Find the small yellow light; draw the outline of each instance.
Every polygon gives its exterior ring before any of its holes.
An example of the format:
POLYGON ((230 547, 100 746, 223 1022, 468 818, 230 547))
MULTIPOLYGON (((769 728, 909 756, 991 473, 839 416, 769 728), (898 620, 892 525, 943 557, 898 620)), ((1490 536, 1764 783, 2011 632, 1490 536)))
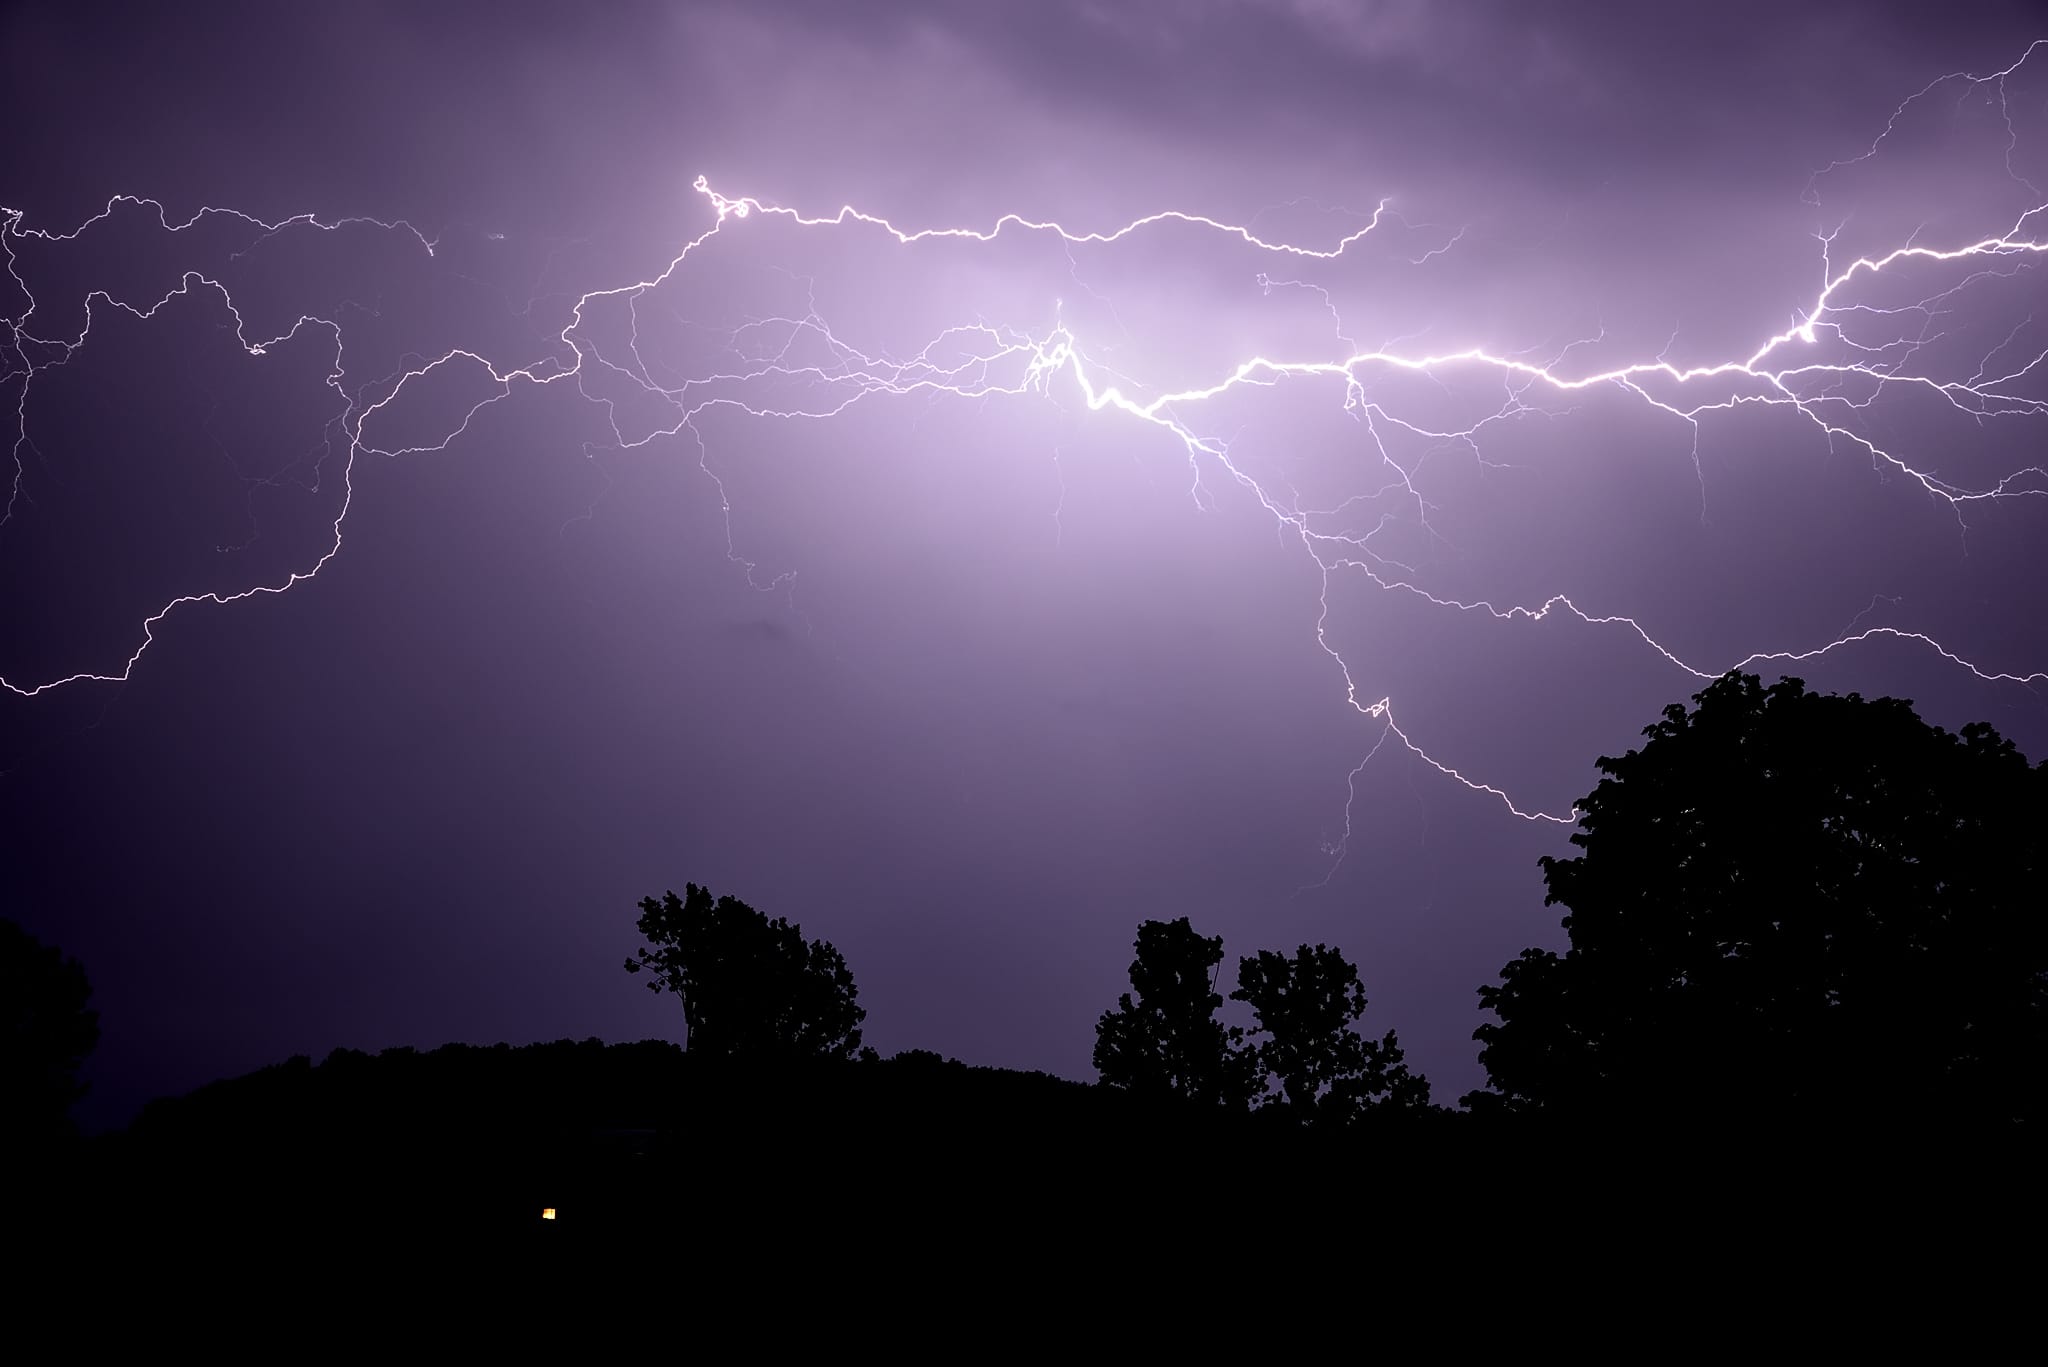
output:
POLYGON ((550 1207, 542 1209, 541 1218, 545 1220, 556 1220, 556 1208, 550 1207))

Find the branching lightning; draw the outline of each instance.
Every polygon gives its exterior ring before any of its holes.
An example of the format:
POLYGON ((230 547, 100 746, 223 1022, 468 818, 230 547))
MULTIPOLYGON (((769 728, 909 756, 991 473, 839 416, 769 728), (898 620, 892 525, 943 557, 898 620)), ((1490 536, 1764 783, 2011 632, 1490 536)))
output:
MULTIPOLYGON (((1910 240, 1879 253, 1836 262, 1833 236, 1820 237, 1821 282, 1787 329, 1768 333, 1744 355, 1686 367, 1657 356, 1603 369, 1573 368, 1569 346, 1546 359, 1477 347, 1428 352, 1402 342, 1359 346, 1322 285, 1259 271, 1261 287, 1319 293, 1343 349, 1327 356, 1248 356, 1204 384, 1154 391, 1105 363, 1057 311, 1039 332, 976 320, 952 325, 907 358, 870 353, 838 332, 817 312, 755 320, 731 338, 732 368, 678 377, 642 352, 638 306, 755 220, 778 220, 805 232, 886 238, 908 253, 938 241, 988 245, 1005 236, 1055 238, 1067 248, 1111 250, 1166 224, 1209 234, 1267 264, 1330 262, 1356 250, 1393 218, 1384 200, 1357 229, 1323 246, 1294 245, 1206 215, 1168 209, 1101 231, 1008 214, 987 225, 908 228, 850 206, 816 217, 750 196, 725 194, 700 177, 694 187, 711 220, 655 274, 577 296, 549 354, 513 367, 458 347, 373 379, 352 374, 342 321, 304 314, 277 336, 252 336, 233 295, 217 275, 191 268, 160 298, 136 300, 93 289, 75 335, 46 336, 19 255, 25 243, 44 248, 77 242, 117 213, 146 212, 169 239, 222 220, 254 233, 236 255, 279 234, 366 229, 400 236, 431 257, 439 243, 405 221, 299 216, 272 222, 212 206, 178 221, 156 200, 123 195, 66 232, 29 227, 24 210, 0 209, 0 255, 26 307, 6 318, 0 390, 13 386, 12 472, 0 533, 24 510, 39 380, 89 347, 97 319, 110 310, 147 322, 174 304, 212 300, 244 352, 257 363, 293 343, 321 347, 334 400, 341 492, 328 541, 304 566, 270 582, 170 598, 139 622, 127 655, 46 679, 0 675, 0 686, 24 698, 94 682, 128 682, 171 617, 185 609, 289 592, 341 553, 361 456, 401 457, 442 450, 464 437, 480 413, 524 387, 567 387, 603 410, 621 449, 672 437, 691 442, 727 516, 727 551, 757 587, 767 587, 732 542, 729 499, 711 465, 699 421, 715 409, 766 419, 829 419, 855 404, 920 395, 946 398, 1047 397, 1154 433, 1185 457, 1197 499, 1211 477, 1255 501, 1316 566, 1322 583, 1313 636, 1342 683, 1347 704, 1378 728, 1351 781, 1391 740, 1432 768, 1526 821, 1571 824, 1576 814, 1536 810, 1431 753, 1397 723, 1392 698, 1371 696, 1329 631, 1332 586, 1344 575, 1445 611, 1535 625, 1557 616, 1628 634, 1677 672, 1705 681, 1731 669, 1807 661, 1878 639, 1912 644, 1987 683, 2048 683, 2048 670, 2023 671, 1969 660, 1927 634, 1857 619, 1838 638, 1717 661, 1684 659, 1641 620, 1555 594, 1524 604, 1436 593, 1413 570, 1374 549, 1385 520, 1362 533, 1345 525, 1348 506, 1306 508, 1260 479, 1200 425, 1202 412, 1228 393, 1283 384, 1328 388, 1364 430, 1386 494, 1406 499, 1426 521, 1427 505, 1385 440, 1393 432, 1460 446, 1482 460, 1487 431, 1542 410, 1537 401, 1605 391, 1646 406, 1696 441, 1702 424, 1739 408, 1775 409, 1921 489, 1931 504, 1962 523, 1973 504, 2048 496, 2048 468, 2031 464, 1974 487, 1943 477, 1865 420, 1880 396, 1898 389, 1928 394, 1974 423, 2044 417, 2048 401, 2028 391, 2048 367, 2048 346, 2027 342, 2024 322, 1962 374, 1925 364, 1938 315, 1966 287, 2008 280, 2048 254, 2048 200, 1973 240, 1937 246, 1910 240), (1497 380, 1500 407, 1467 425, 1441 431, 1374 398, 1369 379, 1394 373, 1497 380), (489 391, 429 441, 385 445, 377 420, 404 395, 464 371, 489 391), (1878 303, 1867 291, 1911 268, 1946 273, 1940 290, 1912 303, 1878 303), (674 420, 628 431, 599 379, 664 404, 674 420), (601 311, 626 327, 626 348, 607 355, 591 329, 601 311), (830 364, 800 360, 798 342, 832 357, 830 364)), ((2042 198, 2011 163, 2018 136, 2005 85, 2048 39, 1999 72, 1944 76, 1901 104, 1866 152, 1815 173, 1808 200, 1825 175, 1876 156, 1914 103, 1958 83, 2002 102, 2011 179, 2042 198)), ((1442 242, 1410 260, 1419 264, 1456 248, 1461 232, 1447 229, 1442 242)))

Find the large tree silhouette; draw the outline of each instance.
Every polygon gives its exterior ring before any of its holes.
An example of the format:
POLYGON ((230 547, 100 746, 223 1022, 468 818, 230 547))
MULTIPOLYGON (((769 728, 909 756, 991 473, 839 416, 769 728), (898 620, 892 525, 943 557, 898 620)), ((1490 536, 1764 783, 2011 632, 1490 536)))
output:
POLYGON ((1338 950, 1319 945, 1301 945, 1292 957, 1266 950, 1239 960, 1238 986, 1229 997, 1249 1004, 1258 1026, 1250 1050, 1259 1071, 1278 1085, 1263 1104, 1283 1108, 1303 1123, 1346 1125, 1374 1108, 1413 1109, 1429 1105, 1428 1080, 1409 1071, 1394 1031, 1377 1041, 1366 1040, 1353 1027, 1368 1005, 1357 969, 1338 950))
POLYGON ((1215 975, 1224 955, 1222 937, 1203 937, 1183 917, 1169 923, 1150 919, 1140 925, 1128 977, 1137 995, 1121 994, 1116 1010, 1105 1012, 1098 1021, 1093 1060, 1104 1084, 1149 1096, 1174 1097, 1205 1104, 1241 1104, 1252 1089, 1246 1059, 1236 1047, 1243 1032, 1227 1028, 1214 1017, 1223 1000, 1215 988, 1215 975))
POLYGON ((1549 902, 1567 906, 1568 952, 1526 951, 1479 995, 1499 1019, 1477 1030, 1488 1075, 1506 1104, 1582 1114, 1623 1110, 1726 1116, 1880 1118, 1888 1123, 2048 1117, 2048 926, 2044 861, 2048 832, 2048 776, 1982 723, 1954 735, 1923 722, 1903 700, 1814 695, 1792 678, 1766 689, 1756 677, 1730 674, 1696 695, 1694 711, 1670 706, 1640 749, 1598 762, 1606 777, 1581 804, 1576 858, 1542 860, 1549 902))
POLYGON ((688 1032, 686 1047, 690 1053, 749 1058, 852 1058, 860 1048, 864 1009, 858 1005, 855 982, 839 951, 825 940, 805 941, 798 927, 781 918, 771 919, 729 895, 714 900, 709 890, 689 883, 682 899, 670 890, 662 899, 643 898, 637 927, 650 943, 624 964, 628 973, 650 972, 649 990, 674 993, 682 999, 688 1032))
POLYGON ((11 920, 0 919, 0 1117, 0 1147, 48 1142, 69 1132, 68 1108, 85 1093, 75 1075, 99 1037, 98 1014, 88 1006, 92 990, 81 966, 54 947, 45 945, 11 920))

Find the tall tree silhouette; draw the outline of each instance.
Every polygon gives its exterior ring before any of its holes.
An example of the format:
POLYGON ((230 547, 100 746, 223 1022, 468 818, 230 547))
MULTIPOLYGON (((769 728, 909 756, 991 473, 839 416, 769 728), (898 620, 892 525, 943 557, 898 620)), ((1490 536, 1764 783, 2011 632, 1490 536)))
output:
POLYGON ((1429 1086, 1425 1078, 1408 1070, 1394 1031, 1377 1041, 1366 1040, 1353 1027, 1368 1005, 1357 969, 1336 948, 1302 945, 1291 958, 1269 950, 1239 960, 1238 987, 1229 996, 1250 1005, 1258 1025, 1251 1051, 1260 1070, 1279 1086, 1264 1104, 1284 1108, 1304 1123, 1347 1124, 1379 1105, 1404 1110, 1428 1106, 1429 1086))
POLYGON ((1243 1034, 1214 1019, 1223 999, 1215 989, 1215 975, 1224 955, 1222 937, 1202 937, 1185 917, 1169 922, 1149 920, 1140 925, 1128 977, 1137 995, 1121 994, 1117 1008, 1102 1014, 1092 1058, 1104 1084, 1146 1095, 1175 1097, 1205 1104, 1242 1103, 1251 1088, 1246 1058, 1236 1048, 1243 1034))
POLYGON ((75 1076, 99 1037, 98 1014, 88 1006, 92 991, 83 968, 56 948, 43 944, 12 920, 0 919, 0 1117, 0 1146, 40 1144, 69 1133, 69 1109, 86 1091, 75 1076))
POLYGON ((1640 749, 1598 762, 1606 777, 1581 804, 1576 858, 1542 860, 1549 902, 1567 906, 1568 952, 1526 951, 1479 995, 1499 1019, 1476 1031, 1491 1081, 1507 1104, 1579 1113, 1623 1109, 1728 1114, 2048 1119, 2048 918, 2043 896, 2048 827, 2048 776, 1982 723, 1952 734, 1923 722, 1905 701, 1809 694, 1796 678, 1765 688, 1757 677, 1729 674, 1695 696, 1696 709, 1670 706, 1640 749))
POLYGON ((865 1010, 858 1005, 855 982, 839 951, 826 940, 806 941, 798 927, 779 917, 773 920, 729 895, 714 900, 709 890, 689 883, 682 899, 670 890, 662 899, 643 898, 637 926, 650 943, 624 964, 628 973, 650 972, 649 990, 673 993, 682 999, 688 1032, 686 1047, 690 1053, 753 1058, 854 1057, 860 1046, 865 1010))

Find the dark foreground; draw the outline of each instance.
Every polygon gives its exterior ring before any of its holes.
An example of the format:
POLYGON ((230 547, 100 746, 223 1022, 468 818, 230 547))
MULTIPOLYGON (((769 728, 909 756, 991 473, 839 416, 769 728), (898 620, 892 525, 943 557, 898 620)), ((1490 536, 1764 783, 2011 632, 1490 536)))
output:
POLYGON ((1967 1281, 1994 1304, 2012 1279, 2038 1275, 2043 1186, 2037 1139, 1955 1134, 1925 1124, 1852 1133, 1614 1124, 1580 1131, 1443 1111, 1343 1133, 1309 1133, 1250 1118, 1142 1108, 1120 1094, 1042 1075, 969 1068, 925 1055, 761 1075, 716 1068, 662 1043, 591 1043, 336 1055, 316 1067, 299 1060, 151 1106, 128 1132, 19 1161, 10 1234, 28 1279, 86 1294, 146 1283, 173 1298, 259 1285, 480 1287, 501 1298, 583 1289, 621 1296, 642 1281, 690 1288, 702 1313, 830 1288, 893 1286, 898 1296, 1012 1294, 1007 1288, 1066 1284, 1112 1313, 1132 1313, 1153 1295, 1194 1297, 1171 1314, 1182 1327, 1243 1310, 1202 1300, 1217 1279, 1275 1294, 1316 1284, 1367 1296, 1415 1286, 1448 1304, 1507 1286, 1607 1297, 1736 1287, 1741 1300, 1885 1299, 1912 1282, 1927 1313, 1931 1286, 1967 1281))

